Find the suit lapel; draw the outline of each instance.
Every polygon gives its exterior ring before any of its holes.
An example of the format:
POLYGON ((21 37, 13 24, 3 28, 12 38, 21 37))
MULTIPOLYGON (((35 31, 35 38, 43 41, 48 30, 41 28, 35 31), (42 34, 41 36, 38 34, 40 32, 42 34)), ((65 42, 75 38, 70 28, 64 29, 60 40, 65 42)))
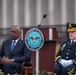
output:
POLYGON ((21 39, 19 39, 15 46, 13 51, 11 53, 15 52, 16 48, 18 48, 19 47, 21 43, 21 39))
POLYGON ((10 55, 11 49, 12 40, 9 40, 7 44, 8 44, 8 48, 7 46, 8 50, 8 52, 10 55))

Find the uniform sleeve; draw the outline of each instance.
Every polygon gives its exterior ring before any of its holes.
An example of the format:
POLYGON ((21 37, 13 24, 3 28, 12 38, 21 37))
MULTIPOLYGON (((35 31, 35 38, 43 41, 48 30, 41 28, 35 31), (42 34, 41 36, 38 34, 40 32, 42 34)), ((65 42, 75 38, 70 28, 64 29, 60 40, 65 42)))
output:
POLYGON ((57 62, 62 58, 61 55, 61 51, 60 48, 56 56, 55 62, 59 63, 57 62))
POLYGON ((61 58, 62 60, 62 56, 61 53, 62 47, 64 43, 63 41, 60 46, 59 50, 56 56, 55 62, 58 63, 61 58))

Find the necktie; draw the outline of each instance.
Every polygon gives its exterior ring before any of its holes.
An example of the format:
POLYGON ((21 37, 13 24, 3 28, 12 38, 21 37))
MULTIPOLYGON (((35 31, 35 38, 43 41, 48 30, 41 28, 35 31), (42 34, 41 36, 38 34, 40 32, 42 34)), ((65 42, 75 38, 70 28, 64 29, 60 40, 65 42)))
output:
POLYGON ((74 44, 74 41, 72 41, 71 44, 74 44))
POLYGON ((13 49, 15 46, 16 41, 14 40, 13 42, 12 40, 11 51, 13 51, 13 49))

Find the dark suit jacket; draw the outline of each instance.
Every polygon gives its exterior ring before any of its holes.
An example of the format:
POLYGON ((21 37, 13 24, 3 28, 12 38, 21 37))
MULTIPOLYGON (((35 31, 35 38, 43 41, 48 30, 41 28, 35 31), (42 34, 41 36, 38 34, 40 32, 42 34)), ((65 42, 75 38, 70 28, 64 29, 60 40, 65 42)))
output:
POLYGON ((10 59, 14 59, 14 62, 20 63, 25 62, 29 62, 31 58, 31 52, 32 54, 31 50, 28 49, 25 44, 25 41, 22 41, 20 38, 19 40, 14 48, 14 49, 11 53, 11 47, 12 39, 10 39, 5 41, 4 41, 1 47, 0 54, 0 60, 1 60, 3 56, 9 57, 10 59))

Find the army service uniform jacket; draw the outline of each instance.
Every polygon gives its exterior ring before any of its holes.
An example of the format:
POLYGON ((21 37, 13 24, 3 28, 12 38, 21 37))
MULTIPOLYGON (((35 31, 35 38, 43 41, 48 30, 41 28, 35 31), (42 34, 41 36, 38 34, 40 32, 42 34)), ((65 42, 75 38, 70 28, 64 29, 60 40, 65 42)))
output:
POLYGON ((57 64, 60 58, 61 60, 61 58, 67 60, 72 60, 74 65, 75 63, 76 65, 76 43, 75 41, 72 45, 71 42, 71 40, 67 40, 63 42, 62 41, 59 51, 56 56, 56 60, 55 60, 57 64))

